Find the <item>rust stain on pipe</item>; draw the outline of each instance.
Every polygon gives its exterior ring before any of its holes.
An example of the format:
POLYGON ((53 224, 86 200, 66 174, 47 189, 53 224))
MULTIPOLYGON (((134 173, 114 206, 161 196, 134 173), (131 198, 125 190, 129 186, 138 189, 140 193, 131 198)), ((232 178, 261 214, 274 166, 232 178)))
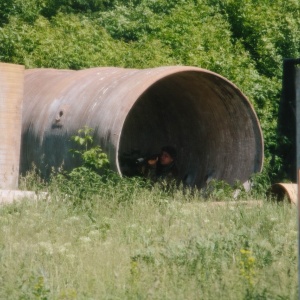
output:
POLYGON ((120 159, 125 152, 138 151, 146 154, 158 152, 161 146, 170 144, 176 147, 178 152, 178 165, 181 177, 187 177, 190 185, 202 186, 209 176, 232 183, 236 180, 243 182, 249 179, 250 175, 261 170, 263 159, 263 140, 260 125, 252 105, 236 86, 225 78, 208 70, 194 67, 173 66, 141 70, 117 68, 94 68, 78 71, 46 69, 25 70, 25 95, 24 99, 21 167, 24 174, 34 162, 46 177, 52 167, 59 167, 62 163, 67 170, 74 165, 67 150, 71 147, 70 137, 86 125, 95 129, 94 139, 108 155, 113 169, 122 175, 126 174, 126 167, 120 159))
POLYGON ((5 189, 16 189, 18 185, 19 172, 20 154, 21 135, 22 117, 23 88, 24 86, 24 66, 4 63, 0 63, 0 128, 2 136, 1 135, 0 152, 0 188, 5 189))

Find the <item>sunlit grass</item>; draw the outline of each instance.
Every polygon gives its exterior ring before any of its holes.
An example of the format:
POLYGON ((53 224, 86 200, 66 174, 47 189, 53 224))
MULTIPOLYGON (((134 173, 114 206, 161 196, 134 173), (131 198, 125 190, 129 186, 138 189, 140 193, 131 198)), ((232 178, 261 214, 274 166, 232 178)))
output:
POLYGON ((246 205, 239 201, 227 202, 222 205, 216 205, 197 196, 180 192, 165 194, 158 190, 135 187, 128 187, 123 183, 124 190, 118 190, 108 186, 95 195, 77 205, 53 191, 50 199, 36 202, 29 199, 19 203, 1 206, 0 211, 0 299, 297 299, 297 243, 296 208, 286 204, 279 205, 265 200, 260 204, 246 205))

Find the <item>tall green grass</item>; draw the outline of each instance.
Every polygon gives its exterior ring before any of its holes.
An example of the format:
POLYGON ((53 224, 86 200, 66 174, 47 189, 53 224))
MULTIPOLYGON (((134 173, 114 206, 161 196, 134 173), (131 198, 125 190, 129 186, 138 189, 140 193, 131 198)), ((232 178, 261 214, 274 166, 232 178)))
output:
POLYGON ((80 193, 80 202, 75 192, 70 195, 59 185, 68 183, 54 181, 46 187, 49 193, 48 199, 37 201, 26 199, 22 202, 0 206, 0 299, 297 299, 297 243, 296 208, 284 203, 279 204, 265 200, 247 204, 239 200, 225 201, 220 205, 203 198, 200 193, 178 189, 171 191, 166 191, 158 187, 152 187, 135 178, 101 182, 98 192, 80 193))

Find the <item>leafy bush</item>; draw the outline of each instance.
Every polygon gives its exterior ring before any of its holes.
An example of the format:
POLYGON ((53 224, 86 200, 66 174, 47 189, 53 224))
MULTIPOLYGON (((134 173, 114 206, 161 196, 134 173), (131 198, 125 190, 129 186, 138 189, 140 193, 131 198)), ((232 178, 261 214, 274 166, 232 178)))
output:
POLYGON ((67 197, 72 197, 75 202, 84 200, 95 195, 99 192, 104 181, 102 177, 107 175, 109 168, 109 161, 106 155, 98 145, 94 146, 93 143, 93 139, 92 135, 93 129, 86 126, 84 128, 78 130, 78 135, 72 136, 72 139, 78 147, 75 149, 70 149, 74 156, 78 156, 81 163, 80 166, 73 169, 69 172, 63 171, 57 174, 52 174, 52 185, 58 185, 67 197))
POLYGON ((70 138, 78 145, 84 149, 71 149, 70 151, 74 155, 78 155, 83 163, 83 167, 91 170, 95 172, 99 172, 105 169, 109 169, 109 161, 106 154, 102 150, 99 145, 93 146, 93 136, 92 138, 93 129, 86 126, 82 129, 77 130, 79 134, 70 138))

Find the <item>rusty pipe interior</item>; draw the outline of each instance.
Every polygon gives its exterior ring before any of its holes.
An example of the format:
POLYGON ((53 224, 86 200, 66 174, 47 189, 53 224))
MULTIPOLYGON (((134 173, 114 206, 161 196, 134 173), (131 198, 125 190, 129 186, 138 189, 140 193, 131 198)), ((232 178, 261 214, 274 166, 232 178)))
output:
POLYGON ((25 70, 25 90, 23 116, 21 170, 24 174, 34 163, 46 177, 51 169, 63 166, 66 170, 74 167, 76 163, 70 158, 70 137, 85 125, 95 129, 94 139, 108 155, 112 168, 121 175, 130 175, 127 164, 121 159, 126 155, 146 155, 158 152, 163 145, 172 145, 176 147, 178 154, 177 162, 180 175, 189 185, 202 187, 209 177, 226 181, 231 184, 238 180, 245 183, 253 173, 261 171, 263 160, 263 136, 258 119, 252 106, 244 94, 230 81, 216 73, 195 67, 182 67, 174 66, 140 70, 116 68, 93 68, 79 71, 44 69, 25 70))

